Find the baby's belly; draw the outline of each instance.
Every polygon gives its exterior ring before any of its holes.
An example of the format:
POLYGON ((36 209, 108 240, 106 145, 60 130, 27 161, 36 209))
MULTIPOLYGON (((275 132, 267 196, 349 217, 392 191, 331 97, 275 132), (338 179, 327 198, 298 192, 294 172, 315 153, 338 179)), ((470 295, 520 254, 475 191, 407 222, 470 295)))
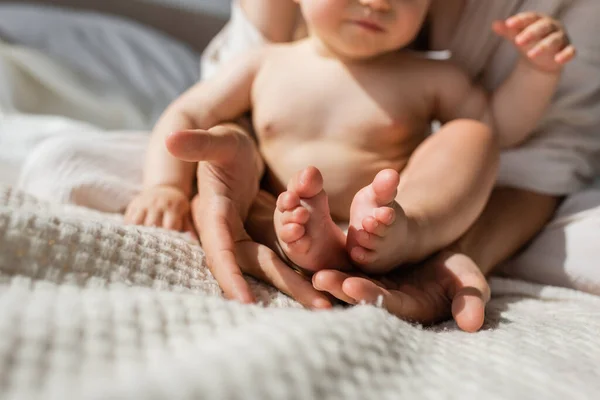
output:
POLYGON ((400 171, 406 164, 407 160, 402 157, 393 159, 382 157, 382 152, 373 152, 342 144, 332 143, 322 140, 299 143, 281 143, 262 147, 263 156, 269 167, 269 178, 274 194, 278 194, 284 190, 289 180, 299 171, 309 166, 316 166, 321 172, 324 179, 324 188, 328 195, 331 212, 335 219, 339 221, 348 221, 350 206, 354 195, 365 186, 371 183, 376 174, 383 169, 390 168, 400 171))

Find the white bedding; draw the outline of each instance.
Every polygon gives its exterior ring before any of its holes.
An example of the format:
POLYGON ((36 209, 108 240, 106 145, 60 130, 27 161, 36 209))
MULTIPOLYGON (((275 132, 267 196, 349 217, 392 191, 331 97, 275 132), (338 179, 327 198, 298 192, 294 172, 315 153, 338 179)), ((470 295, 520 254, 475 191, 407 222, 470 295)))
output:
MULTIPOLYGON (((87 138, 106 138, 110 129, 140 129, 152 123, 150 108, 140 107, 131 93, 98 89, 98 82, 73 65, 51 59, 34 50, 0 44, 0 173, 4 173, 0 190, 0 398, 183 399, 204 398, 255 399, 388 399, 493 398, 595 399, 600 388, 600 298, 579 292, 509 280, 492 280, 494 298, 490 304, 485 330, 473 335, 458 332, 452 322, 427 331, 398 320, 382 310, 365 306, 317 313, 304 310, 282 294, 252 281, 258 296, 267 307, 244 306, 222 300, 218 286, 205 267, 201 247, 187 243, 182 236, 154 229, 122 226, 119 216, 66 205, 45 203, 8 188, 20 177, 23 164, 36 164, 31 159, 49 139, 73 134, 87 144, 87 138)), ((566 203, 562 220, 551 226, 533 246, 512 264, 514 276, 534 264, 539 271, 548 265, 540 255, 560 250, 560 235, 566 235, 582 247, 596 248, 600 222, 596 192, 591 192, 594 201, 566 203), (583 226, 588 235, 574 235, 568 228, 583 226), (589 204, 590 210, 581 210, 581 204, 589 204)), ((591 276, 598 278, 597 259, 570 260, 570 265, 588 285, 591 276)), ((556 285, 571 286, 572 271, 556 285)), ((563 263, 554 256, 550 264, 559 269, 563 263)), ((133 143, 143 136, 131 136, 133 143)))
POLYGON ((0 188, 0 381, 0 390, 9 399, 253 399, 262 400, 311 399, 596 399, 600 386, 600 318, 600 298, 574 291, 505 280, 492 280, 494 297, 489 305, 485 328, 477 334, 460 333, 451 322, 427 331, 394 318, 379 308, 363 306, 324 312, 308 312, 278 292, 252 281, 252 285, 265 307, 245 306, 221 299, 217 285, 204 264, 202 250, 177 235, 158 230, 120 225, 119 217, 68 206, 41 204, 24 195, 0 188))

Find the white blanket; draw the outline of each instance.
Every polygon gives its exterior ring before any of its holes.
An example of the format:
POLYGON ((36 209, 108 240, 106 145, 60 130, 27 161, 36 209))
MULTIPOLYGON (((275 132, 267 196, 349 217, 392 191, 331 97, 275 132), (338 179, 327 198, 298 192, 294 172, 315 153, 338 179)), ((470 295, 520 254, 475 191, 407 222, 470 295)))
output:
POLYGON ((30 198, 3 188, 0 192, 0 387, 6 398, 75 399, 323 399, 595 399, 600 388, 600 317, 600 298, 573 291, 503 280, 492 280, 493 293, 484 330, 476 334, 461 333, 452 323, 425 330, 394 318, 379 308, 364 306, 324 312, 308 312, 274 290, 254 282, 253 286, 265 306, 245 306, 221 299, 217 285, 205 266, 201 249, 177 235, 162 231, 121 225, 118 217, 73 207, 39 203, 30 198))

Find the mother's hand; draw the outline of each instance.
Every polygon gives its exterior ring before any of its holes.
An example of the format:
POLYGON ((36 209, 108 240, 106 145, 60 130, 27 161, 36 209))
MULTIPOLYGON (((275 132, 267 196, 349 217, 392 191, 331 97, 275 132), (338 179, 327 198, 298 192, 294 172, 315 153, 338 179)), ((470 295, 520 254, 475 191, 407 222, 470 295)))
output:
POLYGON ((320 271, 312 277, 315 288, 329 293, 341 300, 350 304, 365 302, 369 304, 381 303, 391 313, 400 318, 427 325, 442 321, 453 317, 459 327, 466 332, 476 332, 481 328, 484 322, 486 304, 490 298, 490 288, 484 276, 476 264, 468 257, 462 254, 446 251, 408 271, 400 269, 381 279, 377 280, 333 270, 320 271))
MULTIPOLYGON (((198 162, 198 193, 192 201, 192 216, 206 255, 206 260, 209 268, 227 298, 234 299, 244 303, 254 302, 255 298, 243 274, 248 274, 273 286, 308 307, 319 308, 326 308, 331 306, 325 295, 314 289, 310 282, 292 270, 269 248, 252 240, 244 228, 244 221, 256 199, 263 167, 260 156, 252 139, 240 128, 234 125, 215 127, 208 131, 201 130, 176 132, 167 139, 167 146, 173 155, 185 161, 198 162)), ((270 225, 259 228, 273 231, 272 220, 270 225)))

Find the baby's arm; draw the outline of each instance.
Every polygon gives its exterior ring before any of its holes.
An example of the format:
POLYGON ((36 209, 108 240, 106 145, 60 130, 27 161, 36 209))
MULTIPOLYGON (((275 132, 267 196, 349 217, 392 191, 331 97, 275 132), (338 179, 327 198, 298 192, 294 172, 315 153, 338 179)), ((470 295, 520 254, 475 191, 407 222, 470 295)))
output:
POLYGON ((493 27, 495 32, 513 43, 520 51, 522 55, 516 67, 508 78, 493 94, 490 106, 490 112, 499 133, 501 145, 507 147, 517 145, 526 139, 536 127, 551 101, 559 82, 563 66, 574 58, 575 52, 562 25, 549 17, 531 12, 526 12, 495 23, 493 27))
POLYGON ((232 62, 211 80, 198 83, 183 94, 166 109, 154 128, 147 153, 144 174, 143 190, 129 205, 125 215, 126 221, 130 223, 156 226, 179 230, 187 230, 185 225, 189 223, 189 200, 196 170, 196 164, 181 161, 170 154, 165 145, 165 139, 173 132, 195 129, 207 130, 223 122, 234 120, 250 109, 251 103, 251 90, 254 78, 260 66, 264 50, 258 50, 232 62))
POLYGON ((523 55, 509 77, 491 96, 487 96, 481 87, 476 86, 471 83, 465 73, 457 68, 448 67, 440 76, 435 97, 437 101, 437 115, 443 122, 458 118, 471 118, 480 120, 491 126, 497 134, 501 147, 509 147, 517 145, 526 139, 536 127, 550 102, 558 84, 563 65, 573 59, 575 51, 561 25, 552 19, 533 13, 524 13, 494 24, 494 31, 515 43, 523 55))

